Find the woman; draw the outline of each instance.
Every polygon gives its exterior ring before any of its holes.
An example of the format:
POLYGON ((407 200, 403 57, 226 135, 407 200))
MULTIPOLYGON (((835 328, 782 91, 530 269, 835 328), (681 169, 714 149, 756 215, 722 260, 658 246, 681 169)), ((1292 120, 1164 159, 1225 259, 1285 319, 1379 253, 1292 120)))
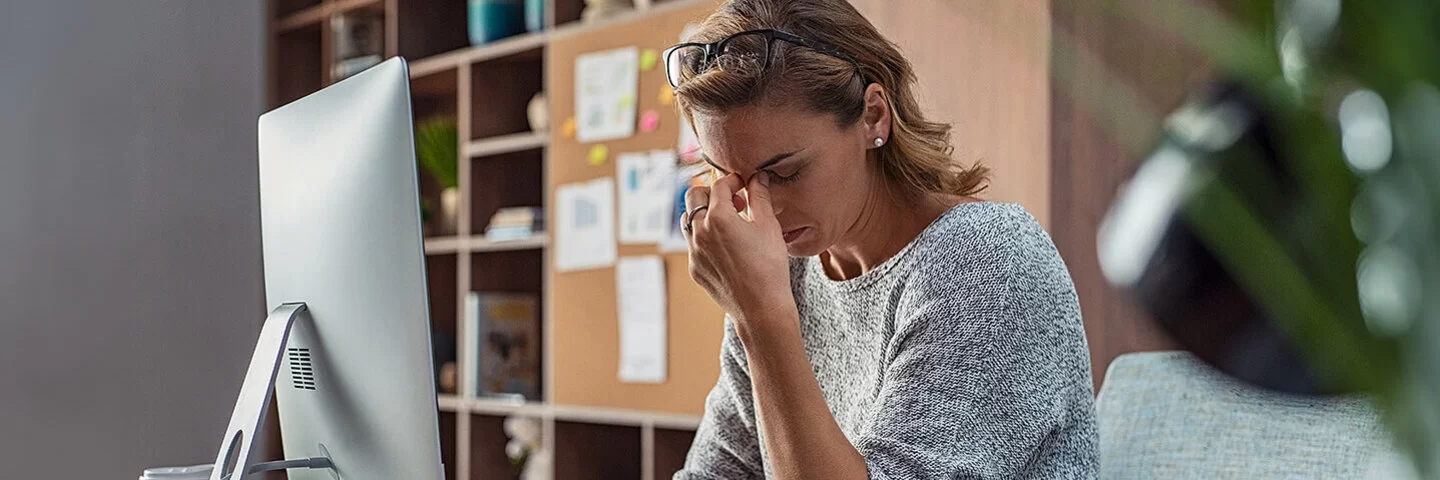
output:
POLYGON ((952 161, 948 125, 925 120, 912 91, 915 80, 909 61, 845 0, 729 0, 701 25, 688 42, 666 52, 666 66, 682 112, 691 119, 704 152, 720 179, 688 192, 684 217, 693 277, 727 313, 719 381, 708 397, 704 418, 679 479, 742 478, 1087 478, 1095 476, 1097 457, 1090 364, 1076 294, 1063 262, 1043 228, 1018 205, 979 201, 987 169, 952 161))

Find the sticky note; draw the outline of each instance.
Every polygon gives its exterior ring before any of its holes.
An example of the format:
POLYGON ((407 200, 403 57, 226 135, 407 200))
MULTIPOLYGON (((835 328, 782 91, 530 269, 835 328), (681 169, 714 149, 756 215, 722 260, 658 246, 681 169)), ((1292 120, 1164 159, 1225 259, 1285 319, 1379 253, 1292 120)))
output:
POLYGON ((655 131, 658 127, 660 123, 660 116, 655 110, 649 110, 644 112, 640 119, 639 126, 641 131, 647 133, 655 131))
POLYGON ((641 54, 639 58, 639 66, 641 71, 649 71, 654 69, 659 59, 659 55, 657 51, 653 49, 645 49, 641 54))
POLYGON ((608 160, 609 152, 608 147, 602 144, 598 144, 591 147, 588 154, 588 163, 592 166, 596 166, 603 165, 608 160))
POLYGON ((577 120, 573 117, 569 117, 562 125, 561 130, 562 135, 566 138, 572 138, 575 136, 577 128, 577 120))
POLYGON ((668 84, 661 87, 658 98, 661 104, 667 106, 673 105, 675 100, 674 91, 668 84))

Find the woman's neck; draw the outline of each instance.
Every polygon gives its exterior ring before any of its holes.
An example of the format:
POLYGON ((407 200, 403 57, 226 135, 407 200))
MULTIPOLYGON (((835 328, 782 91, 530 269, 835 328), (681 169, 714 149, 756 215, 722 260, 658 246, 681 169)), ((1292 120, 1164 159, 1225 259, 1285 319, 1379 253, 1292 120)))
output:
POLYGON ((942 214, 952 207, 968 200, 961 197, 934 194, 902 195, 893 194, 896 188, 885 186, 870 191, 860 214, 841 240, 821 254, 820 259, 828 277, 834 280, 845 280, 857 277, 872 270, 896 254, 912 241, 942 214))

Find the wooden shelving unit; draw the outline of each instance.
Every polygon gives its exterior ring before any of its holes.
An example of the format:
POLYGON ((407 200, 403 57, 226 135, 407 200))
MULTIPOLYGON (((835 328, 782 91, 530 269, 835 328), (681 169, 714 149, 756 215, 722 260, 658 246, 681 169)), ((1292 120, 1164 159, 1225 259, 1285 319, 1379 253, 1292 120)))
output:
MULTIPOLYGON (((515 206, 546 206, 552 138, 550 134, 531 130, 526 110, 531 97, 546 89, 547 60, 552 42, 678 9, 693 7, 712 0, 637 0, 635 11, 594 22, 580 22, 584 0, 547 0, 545 28, 479 46, 469 46, 464 0, 268 0, 269 102, 273 108, 330 85, 331 43, 330 19, 348 12, 363 11, 384 15, 385 56, 406 56, 411 70, 413 105, 417 121, 438 115, 456 118, 459 132, 460 208, 454 231, 424 239, 432 321, 437 338, 463 339, 464 298, 469 291, 523 292, 541 297, 543 398, 522 402, 439 394, 442 453, 448 479, 514 478, 504 452, 507 440, 501 424, 507 415, 542 419, 546 447, 554 454, 556 478, 668 478, 682 463, 700 419, 698 415, 556 403, 553 390, 552 331, 549 242, 545 233, 524 239, 498 242, 485 239, 484 227, 497 209, 515 206)), ((440 185, 422 172, 421 196, 438 205, 440 185)), ((456 358, 462 358, 468 345, 456 340, 456 358)), ((459 372, 463 379, 475 372, 459 372)))

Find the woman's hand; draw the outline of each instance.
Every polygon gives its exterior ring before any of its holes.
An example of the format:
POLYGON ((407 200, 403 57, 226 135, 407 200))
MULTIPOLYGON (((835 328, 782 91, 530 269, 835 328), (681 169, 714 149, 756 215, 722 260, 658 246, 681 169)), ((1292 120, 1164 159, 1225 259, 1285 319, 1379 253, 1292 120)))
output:
POLYGON ((763 323, 798 318, 789 282, 788 259, 781 229, 771 207, 767 173, 760 172, 752 176, 748 186, 744 185, 738 175, 732 173, 717 180, 709 187, 693 187, 686 194, 686 212, 682 221, 687 225, 691 276, 737 323, 737 327, 749 330, 764 330, 771 326, 763 323), (742 197, 736 194, 743 186, 747 195, 742 197), (742 210, 748 214, 748 219, 741 215, 742 210))
POLYGON ((787 253, 783 233, 771 207, 767 172, 753 174, 748 186, 742 185, 739 175, 731 174, 716 181, 711 187, 694 187, 686 195, 687 213, 681 222, 689 222, 690 274, 735 321, 735 327, 746 354, 757 416, 766 420, 761 423, 764 445, 778 478, 868 478, 868 468, 864 458, 850 442, 831 415, 806 353, 799 327, 798 311, 790 287, 787 253), (744 186, 745 197, 734 195, 744 186))

